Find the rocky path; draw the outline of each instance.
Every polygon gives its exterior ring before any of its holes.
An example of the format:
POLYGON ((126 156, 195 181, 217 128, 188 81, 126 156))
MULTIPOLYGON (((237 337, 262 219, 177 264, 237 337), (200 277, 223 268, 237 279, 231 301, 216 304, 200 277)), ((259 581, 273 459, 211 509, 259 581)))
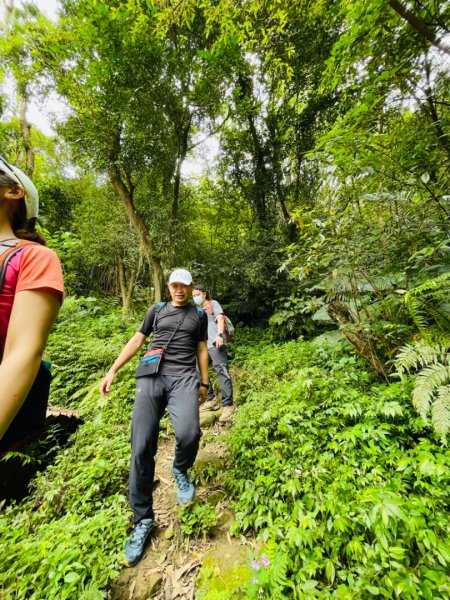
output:
POLYGON ((222 440, 227 430, 227 426, 221 426, 216 422, 219 412, 200 413, 203 435, 193 474, 196 482, 196 502, 207 503, 214 507, 219 522, 207 539, 186 537, 182 534, 179 521, 179 506, 177 502, 175 485, 171 473, 173 459, 174 439, 172 434, 160 439, 156 468, 156 485, 154 493, 154 502, 157 527, 147 545, 146 552, 141 560, 135 567, 123 569, 111 592, 111 600, 193 600, 195 596, 195 581, 202 563, 212 564, 219 577, 222 569, 233 570, 236 564, 246 562, 246 544, 229 536, 229 528, 233 519, 233 515, 219 476, 224 460, 225 446, 222 440))

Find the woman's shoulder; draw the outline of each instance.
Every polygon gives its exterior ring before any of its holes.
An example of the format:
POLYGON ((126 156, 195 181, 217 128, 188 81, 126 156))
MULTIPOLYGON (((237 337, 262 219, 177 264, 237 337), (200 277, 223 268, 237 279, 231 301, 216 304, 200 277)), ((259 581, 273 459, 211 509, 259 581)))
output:
POLYGON ((16 291, 48 288, 63 292, 64 286, 62 271, 60 262, 56 253, 51 249, 36 243, 30 243, 25 246, 22 252, 19 253, 20 257, 20 264, 16 291))
POLYGON ((219 314, 223 313, 222 307, 221 306, 219 302, 215 300, 211 300, 212 307, 215 314, 219 314))
POLYGON ((23 256, 27 256, 28 259, 39 259, 46 258, 51 260, 55 260, 59 262, 59 258, 54 250, 48 247, 38 243, 34 242, 30 242, 25 245, 22 252, 23 256))

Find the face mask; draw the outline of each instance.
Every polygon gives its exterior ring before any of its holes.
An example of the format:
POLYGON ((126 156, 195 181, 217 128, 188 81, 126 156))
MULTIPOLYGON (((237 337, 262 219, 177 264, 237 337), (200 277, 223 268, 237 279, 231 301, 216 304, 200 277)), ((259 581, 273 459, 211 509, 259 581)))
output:
POLYGON ((203 300, 203 299, 202 295, 197 295, 199 296, 194 296, 193 299, 196 304, 196 305, 200 306, 202 304, 203 300))

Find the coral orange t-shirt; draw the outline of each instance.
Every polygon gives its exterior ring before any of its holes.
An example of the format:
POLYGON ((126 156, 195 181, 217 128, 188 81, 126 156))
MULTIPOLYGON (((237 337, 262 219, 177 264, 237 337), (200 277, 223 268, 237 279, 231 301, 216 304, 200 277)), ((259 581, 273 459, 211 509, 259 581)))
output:
POLYGON ((15 294, 21 291, 38 290, 55 293, 62 304, 64 292, 64 284, 60 262, 55 252, 48 248, 39 244, 31 244, 26 246, 8 261, 3 288, 0 294, 0 358, 3 352, 15 294))

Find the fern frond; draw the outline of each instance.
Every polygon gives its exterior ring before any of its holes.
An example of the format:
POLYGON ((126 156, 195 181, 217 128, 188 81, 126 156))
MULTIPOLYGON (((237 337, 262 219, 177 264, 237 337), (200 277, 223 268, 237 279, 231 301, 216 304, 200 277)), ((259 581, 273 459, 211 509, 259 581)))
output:
POLYGON ((447 434, 450 430, 450 384, 438 388, 436 400, 434 402, 431 409, 433 428, 441 437, 445 442, 447 434))
POLYGON ((427 335, 434 344, 441 346, 443 352, 450 352, 450 335, 447 331, 436 328, 431 328, 427 335))
POLYGON ((405 371, 409 372, 414 369, 436 363, 440 360, 445 353, 439 345, 431 344, 423 340, 419 340, 412 344, 407 344, 400 349, 397 355, 395 362, 396 367, 399 374, 405 373, 405 371))
POLYGON ((417 377, 412 399, 414 406, 421 416, 425 419, 433 400, 433 396, 442 385, 450 383, 450 366, 437 363, 425 368, 419 373, 417 377))
POLYGON ((446 290, 450 290, 450 271, 449 271, 431 279, 429 279, 422 284, 410 290, 407 293, 412 296, 418 297, 422 296, 429 297, 430 295, 434 295, 438 292, 446 290))
POLYGON ((441 308, 441 306, 437 305, 433 305, 429 304, 427 307, 428 312, 433 318, 438 325, 443 329, 448 329, 450 325, 450 320, 445 312, 441 308))
POLYGON ((412 291, 406 292, 405 297, 405 302, 415 324, 420 332, 427 328, 427 315, 426 304, 421 300, 417 298, 412 295, 412 291))
POLYGON ((447 329, 450 322, 448 315, 448 311, 445 310, 445 304, 448 300, 450 296, 450 271, 438 276, 427 280, 423 283, 407 291, 404 298, 405 303, 418 329, 422 332, 426 329, 428 323, 432 318, 442 329, 447 329))

